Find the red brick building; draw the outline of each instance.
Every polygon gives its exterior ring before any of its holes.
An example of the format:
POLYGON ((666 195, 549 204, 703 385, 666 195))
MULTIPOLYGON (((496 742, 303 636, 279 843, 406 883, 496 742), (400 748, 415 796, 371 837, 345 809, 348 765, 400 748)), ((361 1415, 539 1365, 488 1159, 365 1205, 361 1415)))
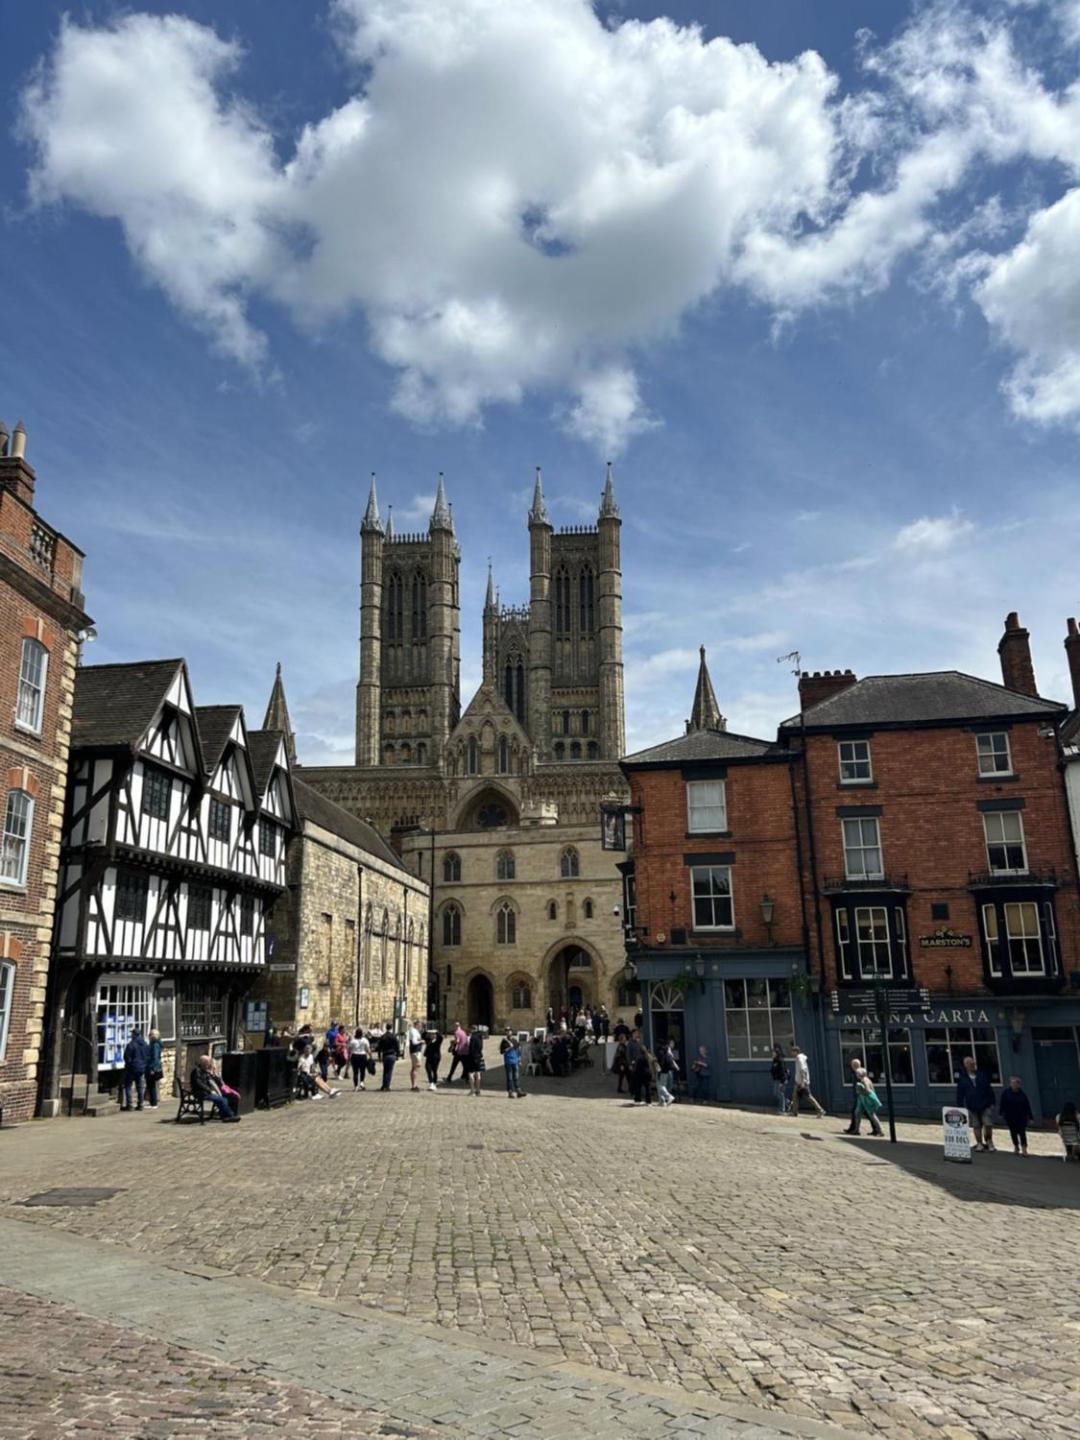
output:
POLYGON ((1059 737, 1066 706, 1038 697, 1026 632, 1010 614, 1000 646, 1003 685, 955 672, 865 677, 837 671, 800 678, 800 714, 781 724, 776 743, 728 734, 702 662, 694 716, 684 737, 625 759, 635 820, 632 883, 637 897, 631 941, 654 1034, 673 1023, 668 1012, 675 1005, 687 1050, 707 1043, 715 1056, 715 1093, 721 1098, 767 1098, 770 1046, 795 1038, 811 1056, 817 1093, 843 1105, 850 1059, 857 1054, 880 1074, 883 1043, 868 994, 876 984, 910 997, 891 1014, 890 1049, 898 1108, 930 1114, 950 1099, 962 1058, 973 1053, 997 1086, 1019 1073, 1038 1112, 1051 1115, 1080 1090, 1080 897, 1059 737), (701 830, 699 812, 717 828, 701 830))
POLYGON ((26 434, 20 421, 11 438, 0 424, 0 823, 0 1099, 4 1123, 27 1119, 34 1113, 38 1079, 69 749, 71 703, 80 637, 90 623, 82 607, 82 552, 52 527, 35 510, 35 474, 25 457, 26 434))

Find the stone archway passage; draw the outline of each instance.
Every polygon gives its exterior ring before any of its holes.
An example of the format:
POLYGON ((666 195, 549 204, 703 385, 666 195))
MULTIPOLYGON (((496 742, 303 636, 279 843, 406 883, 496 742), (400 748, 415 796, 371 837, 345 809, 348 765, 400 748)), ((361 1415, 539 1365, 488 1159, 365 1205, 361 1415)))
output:
POLYGON ((548 972, 548 1004, 557 1016, 563 1011, 575 1007, 579 1009, 596 1001, 595 992, 596 978, 592 958, 587 950, 575 942, 569 942, 552 957, 548 972))
POLYGON ((470 980, 467 991, 468 1023, 485 1026, 490 1030, 494 1024, 494 995, 492 981, 485 974, 477 974, 470 980))

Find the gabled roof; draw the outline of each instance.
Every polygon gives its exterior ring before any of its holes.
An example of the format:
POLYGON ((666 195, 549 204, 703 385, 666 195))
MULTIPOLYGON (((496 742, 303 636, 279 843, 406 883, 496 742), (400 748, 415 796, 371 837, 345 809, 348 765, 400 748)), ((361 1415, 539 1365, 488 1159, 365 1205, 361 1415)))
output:
POLYGON ((332 833, 400 870, 407 868, 383 837, 369 824, 359 819, 294 776, 293 783, 298 811, 302 818, 332 833))
POLYGON ((196 706, 195 713, 202 749, 205 775, 213 776, 238 718, 242 714, 240 705, 223 705, 219 706, 196 706))
POLYGON ((78 667, 76 671, 73 705, 72 748, 135 748, 149 727, 169 690, 178 670, 185 663, 179 658, 78 667))
MULTIPOLYGON (((925 724, 992 719, 1056 718, 1067 709, 1063 704, 1008 689, 1001 685, 957 671, 868 676, 810 707, 802 718, 807 728, 831 729, 838 726, 925 724)), ((781 732, 800 729, 799 715, 782 722, 781 732)))
POLYGON ((265 796, 279 750, 286 738, 281 732, 274 730, 259 730, 248 732, 248 748, 252 763, 257 799, 261 802, 265 796))
POLYGON ((675 739, 624 757, 620 762, 623 767, 643 765, 664 765, 713 760, 736 760, 757 757, 776 750, 773 742, 739 735, 728 731, 706 730, 693 730, 675 739))
POLYGON ((481 683, 460 717, 449 738, 450 742, 460 733, 470 732, 477 721, 486 719, 504 721, 508 718, 512 723, 513 731, 524 744, 530 744, 528 735, 506 702, 497 685, 481 683))

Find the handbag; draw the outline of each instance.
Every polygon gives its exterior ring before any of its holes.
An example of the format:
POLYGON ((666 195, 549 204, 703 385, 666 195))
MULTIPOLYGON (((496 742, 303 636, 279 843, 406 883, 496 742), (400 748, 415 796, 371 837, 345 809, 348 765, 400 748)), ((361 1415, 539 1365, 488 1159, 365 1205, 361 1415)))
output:
POLYGON ((369 1054, 367 1061, 367 1072, 371 1075, 375 1075, 376 1071, 376 1062, 373 1056, 369 1054))

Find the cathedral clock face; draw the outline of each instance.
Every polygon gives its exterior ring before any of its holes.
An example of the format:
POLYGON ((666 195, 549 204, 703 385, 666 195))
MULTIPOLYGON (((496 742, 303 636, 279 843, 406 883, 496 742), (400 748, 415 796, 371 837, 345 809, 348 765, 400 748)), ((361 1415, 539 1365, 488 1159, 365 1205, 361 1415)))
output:
POLYGON ((478 826, 482 829, 503 828, 508 825, 508 812, 504 806, 496 802, 487 802, 478 809, 476 817, 478 826))

